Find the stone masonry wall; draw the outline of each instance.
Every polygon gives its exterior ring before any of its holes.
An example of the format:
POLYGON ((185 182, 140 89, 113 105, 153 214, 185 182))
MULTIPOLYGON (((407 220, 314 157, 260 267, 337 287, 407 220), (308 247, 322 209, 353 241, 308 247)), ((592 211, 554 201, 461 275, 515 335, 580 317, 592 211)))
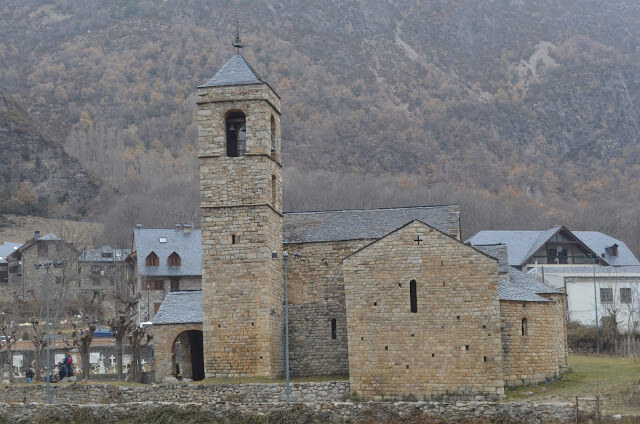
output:
MULTIPOLYGON (((285 383, 207 384, 156 384, 149 386, 131 388, 122 386, 93 384, 56 383, 51 385, 51 403, 79 404, 150 402, 203 403, 228 402, 255 403, 275 403, 286 402, 285 383)), ((349 393, 349 384, 346 380, 336 382, 312 383, 294 383, 290 384, 292 402, 330 402, 347 400, 349 393)), ((4 386, 0 392, 0 402, 8 403, 21 402, 46 402, 46 385, 33 383, 32 384, 4 386)))
MULTIPOLYGON (((167 276, 139 276, 140 283, 139 287, 141 298, 139 303, 140 315, 141 321, 152 321, 155 316, 155 307, 160 305, 166 296, 171 290, 171 278, 167 276), (144 281, 162 280, 164 283, 164 289, 160 290, 141 288, 145 286, 144 281)), ((201 280, 201 276, 179 276, 179 290, 201 290, 202 286, 201 280)))
POLYGON ((198 146, 200 162, 201 218, 203 249, 203 338, 206 376, 261 376, 274 377, 284 373, 284 320, 282 263, 271 259, 271 251, 282 251, 282 200, 280 152, 280 100, 266 83, 235 86, 200 88, 198 92, 198 146), (246 156, 226 157, 226 118, 231 111, 241 111, 246 119, 246 156))
POLYGON ((246 85, 204 88, 198 88, 198 147, 201 156, 224 156, 226 152, 225 137, 226 137, 225 118, 229 110, 241 110, 247 118, 246 147, 247 154, 261 154, 272 156, 276 162, 280 162, 281 147, 280 142, 280 127, 279 120, 281 107, 279 98, 275 92, 271 90, 267 84, 246 85), (271 115, 276 122, 275 132, 271 128, 271 115), (272 143, 274 144, 275 152, 271 152, 272 143), (276 137, 271 137, 274 132, 276 137))
POLYGON ((342 259, 368 243, 366 240, 296 244, 286 244, 285 248, 292 256, 296 251, 302 254, 301 259, 289 259, 288 272, 290 315, 290 369, 293 376, 348 374, 349 368, 348 360, 346 315, 344 295, 344 285, 342 267, 342 259), (332 339, 332 319, 336 319, 336 338, 332 339))
POLYGON ((567 369, 566 328, 563 298, 559 297, 550 302, 530 302, 500 301, 502 324, 503 367, 506 386, 516 386, 532 384, 556 378, 567 369), (523 319, 527 320, 523 335, 523 319))
POLYGON ((63 261, 63 268, 49 267, 50 292, 54 302, 61 286, 57 285, 61 281, 65 281, 68 286, 68 299, 74 299, 77 295, 78 282, 79 278, 78 269, 78 252, 68 244, 62 241, 40 240, 24 249, 20 260, 22 264, 16 259, 9 264, 9 268, 16 266, 20 272, 14 273, 9 273, 9 283, 5 288, 17 291, 19 298, 24 294, 24 298, 32 302, 41 300, 45 298, 45 287, 46 271, 44 267, 36 270, 35 264, 50 261, 63 261), (46 245, 46 255, 40 256, 38 245, 46 245))
POLYGON ((419 400, 450 395, 461 397, 479 395, 495 397, 503 395, 502 360, 497 261, 458 241, 418 221, 414 221, 343 260, 348 335, 349 369, 352 394, 366 400, 414 398, 419 400), (411 313, 410 283, 416 281, 417 312, 411 313))
MULTIPOLYGON (((311 401, 297 401, 291 409, 282 400, 275 402, 247 402, 232 393, 220 397, 232 400, 198 402, 198 396, 202 391, 186 385, 184 390, 177 390, 168 386, 156 386, 154 399, 168 394, 165 401, 146 401, 148 392, 135 389, 114 388, 90 386, 78 386, 80 390, 53 390, 55 403, 51 405, 42 404, 44 389, 16 392, 7 390, 2 393, 9 401, 0 402, 0 420, 11 423, 34 422, 69 422, 74 418, 81 418, 83 422, 103 422, 105 417, 114 420, 154 414, 157 410, 171 407, 200 416, 210 413, 218 417, 227 418, 232 414, 261 415, 272 413, 280 414, 292 414, 302 420, 304 416, 329 422, 342 423, 368 421, 374 417, 381 421, 396 417, 407 417, 413 414, 423 414, 453 421, 460 419, 473 420, 483 418, 490 421, 501 421, 509 417, 524 423, 575 422, 575 410, 572 404, 549 404, 537 405, 528 402, 510 403, 499 403, 482 401, 460 402, 403 402, 387 403, 339 401, 323 399, 343 396, 331 389, 326 395, 317 396, 313 394, 325 390, 325 386, 303 388, 306 397, 319 399, 311 401), (26 398, 38 396, 40 403, 27 403, 26 398), (95 401, 84 403, 88 393, 95 401), (176 398, 185 399, 181 401, 168 400, 176 398), (68 396, 59 396, 63 392, 67 392, 68 396)), ((213 399, 219 393, 205 386, 213 399)))
POLYGON ((175 367, 174 355, 174 342, 179 335, 186 331, 195 330, 202 331, 202 324, 188 324, 184 325, 155 325, 152 330, 154 338, 155 354, 155 369, 156 381, 160 382, 166 377, 173 376, 175 367))
POLYGON ((205 361, 205 372, 208 377, 221 376, 239 377, 244 376, 274 376, 283 374, 284 364, 283 348, 284 320, 282 263, 271 259, 271 251, 281 251, 282 229, 281 220, 271 208, 236 208, 202 209, 203 266, 203 337, 205 361), (238 236, 236 244, 232 244, 231 237, 232 232, 238 236))

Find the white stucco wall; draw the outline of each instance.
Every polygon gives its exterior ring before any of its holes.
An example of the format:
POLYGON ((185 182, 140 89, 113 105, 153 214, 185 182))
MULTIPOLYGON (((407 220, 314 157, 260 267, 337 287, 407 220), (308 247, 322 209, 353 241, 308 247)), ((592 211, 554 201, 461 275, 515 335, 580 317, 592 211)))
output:
MULTIPOLYGON (((637 323, 640 319, 640 267, 636 270, 629 270, 626 266, 624 272, 614 267, 596 267, 595 279, 593 271, 573 272, 569 268, 544 266, 544 282, 553 288, 566 289, 567 299, 568 320, 594 326, 596 317, 595 304, 597 299, 599 321, 604 316, 609 316, 613 310, 617 311, 617 320, 619 324, 619 330, 625 332, 640 328, 637 323), (631 303, 622 303, 620 296, 620 288, 631 288, 631 303), (601 288, 612 288, 612 302, 601 302, 601 288)), ((542 273, 540 268, 537 275, 541 277, 542 273)))

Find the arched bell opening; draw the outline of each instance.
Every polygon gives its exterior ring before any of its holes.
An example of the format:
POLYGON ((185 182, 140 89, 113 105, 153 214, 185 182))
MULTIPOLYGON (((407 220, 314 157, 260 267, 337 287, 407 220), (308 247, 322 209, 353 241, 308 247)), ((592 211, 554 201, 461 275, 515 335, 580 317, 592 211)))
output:
POLYGON ((226 121, 226 149, 227 157, 235 157, 244 156, 246 153, 246 117, 244 113, 240 111, 232 111, 227 114, 226 121))

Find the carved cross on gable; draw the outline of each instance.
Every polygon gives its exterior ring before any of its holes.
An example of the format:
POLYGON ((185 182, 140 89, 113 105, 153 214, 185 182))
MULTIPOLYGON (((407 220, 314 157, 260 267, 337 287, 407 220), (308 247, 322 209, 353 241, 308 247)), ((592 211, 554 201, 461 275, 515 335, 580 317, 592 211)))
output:
POLYGON ((412 240, 414 241, 419 245, 421 244, 419 243, 425 240, 421 238, 419 234, 418 236, 417 234, 416 239, 412 240))

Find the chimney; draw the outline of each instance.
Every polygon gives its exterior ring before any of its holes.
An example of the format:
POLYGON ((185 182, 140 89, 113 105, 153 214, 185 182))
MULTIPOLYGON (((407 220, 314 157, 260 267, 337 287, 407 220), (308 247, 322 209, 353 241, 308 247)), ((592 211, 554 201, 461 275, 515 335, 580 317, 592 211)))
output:
POLYGON ((142 225, 140 224, 135 224, 135 225, 137 229, 141 229, 142 227, 142 225))
POLYGON ((40 231, 35 231, 35 234, 34 239, 37 240, 40 238, 40 231))
POLYGON ((184 233, 186 234, 190 234, 192 226, 189 224, 185 224, 183 225, 184 233))
POLYGON ((180 224, 175 224, 176 231, 180 231, 182 227, 182 225, 180 224))

